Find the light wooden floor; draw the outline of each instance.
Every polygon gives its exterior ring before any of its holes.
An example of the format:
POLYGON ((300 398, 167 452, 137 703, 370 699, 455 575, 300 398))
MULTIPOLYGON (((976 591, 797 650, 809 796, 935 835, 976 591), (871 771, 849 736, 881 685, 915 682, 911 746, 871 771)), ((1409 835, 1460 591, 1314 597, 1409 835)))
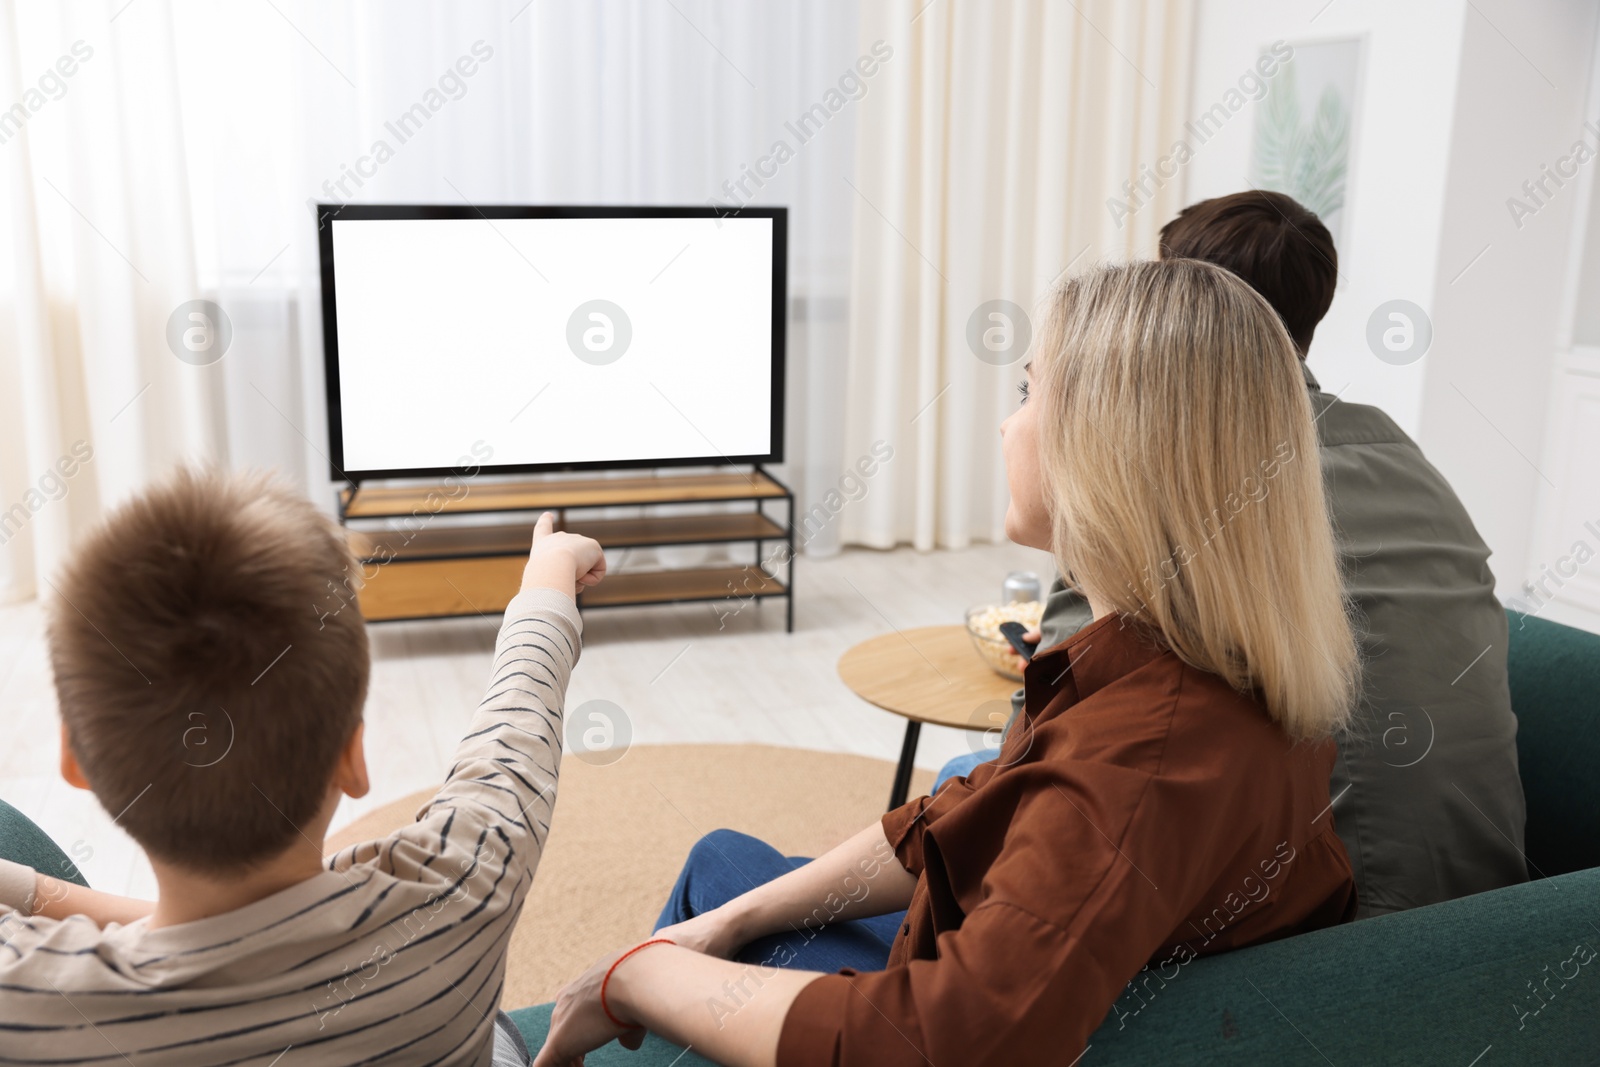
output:
MULTIPOLYGON (((585 648, 569 692, 568 709, 602 698, 622 709, 635 744, 756 742, 897 759, 905 721, 855 699, 835 674, 836 660, 851 644, 891 629, 960 622, 964 608, 996 601, 1007 570, 1031 569, 1048 579, 1054 569, 1045 553, 1006 544, 936 552, 850 550, 828 560, 799 561, 795 634, 785 634, 781 600, 719 619, 727 604, 591 611, 585 617, 585 648)), ((360 801, 346 800, 335 819, 335 828, 370 809, 440 781, 466 720, 484 691, 498 620, 465 619, 441 622, 381 624, 372 628, 373 678, 365 715, 372 792, 360 801)), ((75 857, 93 887, 153 897, 154 881, 140 851, 90 795, 67 786, 57 772, 59 729, 37 602, 0 607, 0 699, 7 743, 0 747, 0 796, 35 820, 75 857)), ((930 726, 924 729, 917 762, 928 769, 970 749, 976 735, 930 726)), ((891 782, 886 773, 882 788, 886 802, 891 782)))

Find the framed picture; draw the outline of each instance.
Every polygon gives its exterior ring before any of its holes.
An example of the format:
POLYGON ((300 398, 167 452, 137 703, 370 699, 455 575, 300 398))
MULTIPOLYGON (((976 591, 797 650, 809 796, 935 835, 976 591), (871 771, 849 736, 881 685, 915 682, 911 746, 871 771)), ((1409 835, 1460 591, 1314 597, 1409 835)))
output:
POLYGON ((1256 108, 1251 150, 1250 181, 1253 186, 1288 194, 1319 216, 1328 229, 1337 248, 1341 246, 1354 126, 1359 100, 1363 45, 1361 37, 1293 43, 1293 55, 1269 82, 1265 98, 1256 108))

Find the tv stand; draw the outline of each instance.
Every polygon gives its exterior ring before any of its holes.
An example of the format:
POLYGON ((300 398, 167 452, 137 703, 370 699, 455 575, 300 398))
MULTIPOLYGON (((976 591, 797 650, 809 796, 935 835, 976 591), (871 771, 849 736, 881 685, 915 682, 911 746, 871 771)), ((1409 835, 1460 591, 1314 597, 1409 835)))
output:
POLYGON ((339 517, 363 573, 358 598, 364 618, 373 622, 501 614, 517 589, 539 512, 555 511, 558 529, 593 537, 607 549, 745 543, 755 546, 755 562, 609 574, 603 583, 578 595, 579 610, 690 602, 720 602, 719 615, 732 616, 765 599, 780 597, 786 600, 786 630, 793 631, 794 499, 788 487, 758 466, 754 470, 691 474, 666 473, 620 478, 534 478, 512 481, 457 480, 374 486, 350 484, 339 491, 339 517), (661 509, 732 503, 752 505, 747 510, 660 514, 661 509), (585 512, 614 507, 639 507, 645 513, 629 518, 588 517, 585 512), (764 561, 763 548, 778 541, 786 547, 780 559, 764 561), (782 501, 786 508, 782 524, 766 514, 767 505, 782 501))

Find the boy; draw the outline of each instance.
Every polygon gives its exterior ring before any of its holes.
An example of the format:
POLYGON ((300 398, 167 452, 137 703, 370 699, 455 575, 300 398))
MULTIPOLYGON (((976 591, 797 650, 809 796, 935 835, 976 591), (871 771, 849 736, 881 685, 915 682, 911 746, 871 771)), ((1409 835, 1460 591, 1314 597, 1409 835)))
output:
POLYGON ((576 589, 601 581, 606 565, 597 542, 553 530, 549 513, 539 519, 519 593, 505 611, 487 693, 470 723, 443 787, 412 824, 390 836, 323 857, 323 838, 342 795, 361 797, 368 788, 360 719, 370 670, 364 622, 356 611, 324 612, 327 589, 343 587, 352 562, 341 533, 302 498, 268 478, 184 472, 115 512, 87 541, 62 576, 49 619, 49 645, 62 719, 62 771, 70 783, 89 789, 147 853, 159 886, 155 904, 83 890, 0 860, 0 1062, 221 1064, 526 1062, 519 1037, 497 1013, 509 937, 537 866, 553 809, 565 688, 580 649, 576 589))

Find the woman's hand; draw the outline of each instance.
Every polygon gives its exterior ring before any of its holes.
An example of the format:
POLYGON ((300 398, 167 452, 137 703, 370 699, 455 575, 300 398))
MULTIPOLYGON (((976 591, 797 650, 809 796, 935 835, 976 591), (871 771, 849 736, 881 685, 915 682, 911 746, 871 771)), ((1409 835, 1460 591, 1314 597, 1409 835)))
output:
POLYGON ((563 990, 556 1002, 549 1036, 533 1067, 581 1067, 583 1055, 615 1038, 631 1049, 642 1043, 646 1030, 715 1061, 740 1067, 771 1067, 784 1020, 800 989, 823 975, 815 972, 771 969, 726 959, 755 937, 800 928, 831 898, 846 901, 841 910, 829 906, 831 921, 841 922, 906 908, 918 879, 901 865, 878 820, 845 842, 817 859, 694 918, 657 931, 652 939, 670 939, 675 945, 653 945, 628 958, 612 975, 606 1001, 615 1017, 639 1028, 619 1029, 600 1007, 600 991, 610 967, 622 954, 608 955, 563 990), (705 1010, 709 1003, 727 998, 727 988, 755 979, 762 992, 726 1015, 705 1010))
POLYGON ((631 1050, 638 1049, 647 1032, 642 1028, 621 1029, 612 1023, 602 1008, 600 996, 603 983, 611 967, 622 954, 625 949, 603 957, 561 991, 556 1000, 546 1041, 535 1057, 532 1067, 581 1067, 585 1054, 615 1039, 631 1050))
POLYGON ((619 952, 605 957, 562 991, 557 1000, 547 1041, 533 1060, 533 1067, 582 1067, 586 1053, 616 1038, 628 1049, 638 1049, 647 1031, 731 1067, 772 1067, 783 1024, 794 999, 807 984, 824 976, 816 972, 774 970, 717 959, 678 945, 645 943, 629 956, 619 952), (760 993, 735 1002, 737 1008, 718 1013, 707 1006, 726 1002, 731 987, 747 988, 752 979, 760 993), (641 1026, 623 1030, 610 1021, 600 1005, 600 992, 609 971, 611 977, 605 1001, 616 1018, 641 1026))
POLYGON ((730 959, 748 940, 737 927, 728 909, 724 906, 701 914, 679 923, 659 929, 652 937, 669 939, 680 946, 715 958, 730 959))

